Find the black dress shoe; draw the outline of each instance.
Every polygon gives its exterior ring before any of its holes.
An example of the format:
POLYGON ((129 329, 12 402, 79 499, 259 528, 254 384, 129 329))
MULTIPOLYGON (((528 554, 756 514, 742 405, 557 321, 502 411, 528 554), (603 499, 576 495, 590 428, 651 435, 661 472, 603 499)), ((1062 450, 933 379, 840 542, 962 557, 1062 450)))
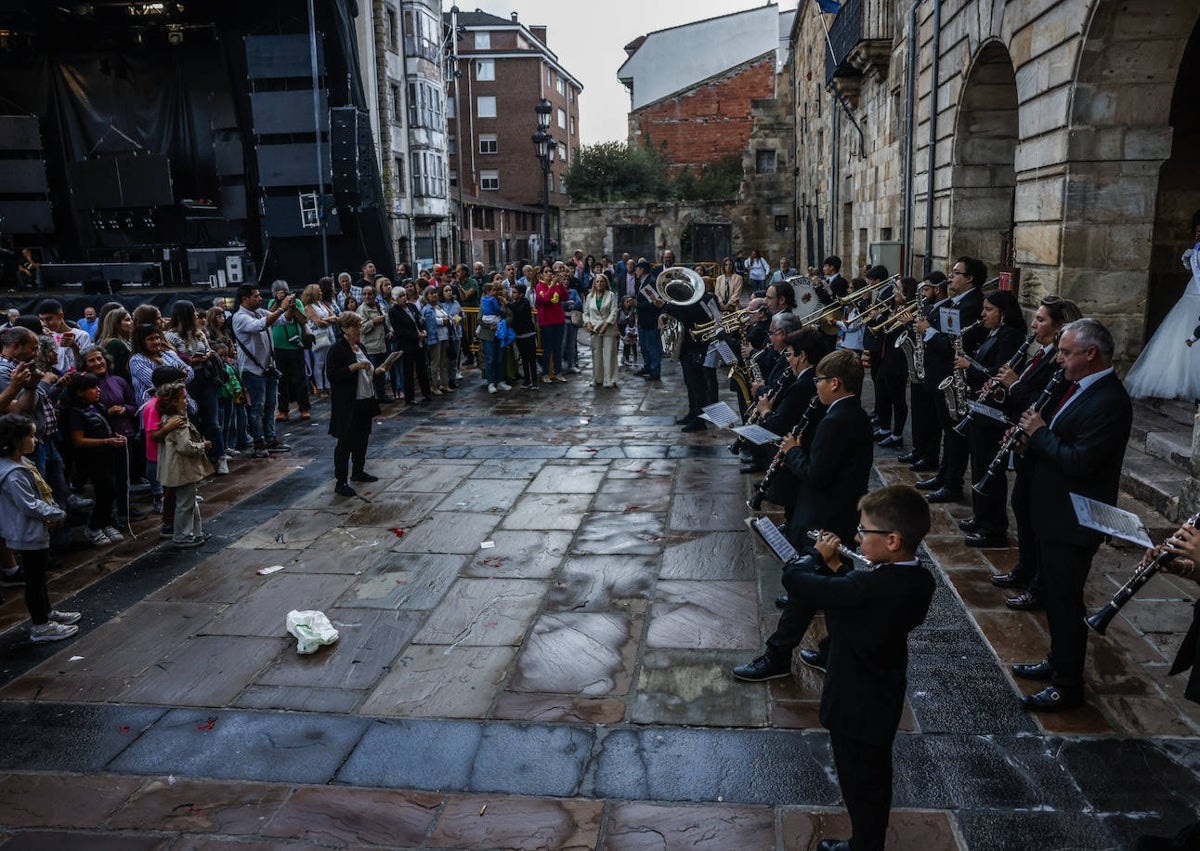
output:
POLYGON ((923 490, 937 490, 942 488, 942 482, 939 476, 935 476, 927 479, 919 480, 915 483, 916 488, 923 490))
POLYGON ((1026 664, 1014 664, 1011 669, 1014 676, 1024 679, 1048 682, 1050 681, 1053 673, 1053 667, 1049 659, 1044 659, 1038 663, 1026 664))
POLYGON ((876 442, 882 448, 896 448, 903 447, 904 443, 902 436, 893 434, 876 442))
POLYGON ((1032 611, 1044 608, 1044 604, 1032 593, 1027 591, 1020 595, 1006 600, 1006 606, 1012 610, 1021 611, 1032 611))
POLYGON ((973 517, 958 521, 958 527, 963 531, 967 533, 973 533, 979 531, 981 527, 978 521, 973 517))
POLYGON ((817 846, 817 851, 850 851, 850 844, 849 840, 844 840, 826 839, 819 842, 817 846))
POLYGON ((1029 582, 1021 577, 1014 571, 1012 572, 998 574, 991 577, 991 582, 994 586, 1002 588, 1024 588, 1029 582))
POLYGON ((914 472, 925 472, 938 469, 938 463, 927 459, 921 459, 909 465, 909 469, 914 472))
POLYGON ((751 474, 761 472, 765 469, 757 463, 743 464, 739 469, 739 472, 743 474, 751 474))
POLYGON ((960 490, 952 489, 945 487, 941 487, 926 496, 928 503, 944 503, 957 502, 963 500, 963 492, 960 490))
POLYGON ((777 609, 783 610, 790 604, 790 597, 785 593, 780 595, 775 598, 774 603, 777 609))
POLYGON ((1000 549, 1007 548, 1008 544, 1007 536, 1002 534, 993 534, 981 531, 967 535, 964 539, 964 544, 969 547, 980 548, 1000 549))
POLYGON ((354 472, 350 477, 350 480, 356 482, 362 482, 366 483, 379 481, 379 477, 375 476, 364 471, 354 472))
POLYGON ((353 497, 357 495, 356 491, 346 482, 338 482, 335 486, 335 493, 340 496, 345 497, 353 497))
POLYGON ((817 650, 805 649, 801 649, 799 654, 802 662, 809 667, 825 672, 827 667, 827 659, 825 655, 817 650))
POLYGON ((1021 703, 1025 710, 1035 712, 1056 712, 1069 710, 1083 705, 1084 701, 1082 692, 1064 691, 1051 684, 1039 692, 1023 697, 1021 703))
POLYGON ((689 414, 674 419, 674 423, 677 425, 682 425, 687 424, 691 422, 696 418, 689 414))
POLYGON ((790 662, 778 660, 765 653, 751 662, 732 668, 733 676, 738 680, 750 682, 757 682, 771 679, 787 677, 791 674, 790 662))
POLYGON ((681 428, 681 432, 696 432, 705 431, 707 427, 704 421, 699 420, 695 420, 681 428))
POLYGON ((898 456, 897 460, 902 463, 910 464, 918 461, 920 456, 916 449, 909 452, 905 453, 898 456))

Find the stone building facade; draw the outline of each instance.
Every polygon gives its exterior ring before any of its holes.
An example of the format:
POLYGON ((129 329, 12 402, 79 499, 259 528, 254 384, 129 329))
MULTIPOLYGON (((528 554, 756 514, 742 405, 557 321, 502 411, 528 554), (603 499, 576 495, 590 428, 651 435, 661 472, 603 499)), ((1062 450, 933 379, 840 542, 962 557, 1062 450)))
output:
POLYGON ((945 268, 960 254, 978 255, 993 269, 1018 269, 1022 301, 1029 306, 1045 293, 1059 293, 1108 323, 1117 340, 1120 359, 1127 363, 1178 296, 1187 277, 1177 257, 1191 243, 1192 217, 1200 207, 1200 112, 1185 97, 1200 85, 1200 1, 1166 0, 1153 4, 1097 0, 848 0, 837 15, 823 15, 814 0, 801 0, 792 29, 787 60, 776 85, 793 99, 797 165, 792 196, 797 225, 791 234, 800 267, 832 250, 855 267, 867 261, 871 243, 901 242, 905 269, 919 276, 925 268, 945 268))

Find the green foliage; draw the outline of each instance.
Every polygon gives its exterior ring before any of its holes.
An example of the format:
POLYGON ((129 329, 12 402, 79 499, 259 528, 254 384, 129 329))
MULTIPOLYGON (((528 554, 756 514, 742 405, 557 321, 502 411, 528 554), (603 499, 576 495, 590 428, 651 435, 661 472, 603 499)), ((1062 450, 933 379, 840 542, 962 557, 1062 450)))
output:
POLYGON ((616 141, 578 148, 564 179, 567 192, 573 201, 585 203, 622 201, 663 200, 717 200, 734 198, 738 194, 743 174, 741 156, 733 153, 702 169, 698 176, 690 169, 682 169, 673 180, 669 174, 667 157, 651 145, 631 146, 616 141))

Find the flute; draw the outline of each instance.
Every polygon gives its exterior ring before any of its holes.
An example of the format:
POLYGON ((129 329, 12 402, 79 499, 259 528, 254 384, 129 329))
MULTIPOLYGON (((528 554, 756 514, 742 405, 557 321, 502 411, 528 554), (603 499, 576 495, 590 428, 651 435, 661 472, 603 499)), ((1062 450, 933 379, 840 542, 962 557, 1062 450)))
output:
MULTIPOLYGON (((870 570, 874 569, 876 565, 862 554, 849 548, 844 545, 839 543, 835 551, 843 558, 853 563, 861 569, 870 570)), ((806 535, 811 539, 815 541, 819 540, 820 532, 817 530, 809 530, 806 535)))

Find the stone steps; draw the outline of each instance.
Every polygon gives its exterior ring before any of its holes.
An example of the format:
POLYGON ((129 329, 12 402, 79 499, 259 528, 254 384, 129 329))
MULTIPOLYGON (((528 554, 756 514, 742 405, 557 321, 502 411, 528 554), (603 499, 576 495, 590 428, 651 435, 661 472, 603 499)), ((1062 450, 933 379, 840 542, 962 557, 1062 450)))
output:
POLYGON ((1121 477, 1121 488, 1137 501, 1145 504, 1172 522, 1182 520, 1180 498, 1190 473, 1193 425, 1197 407, 1191 403, 1174 400, 1142 400, 1133 401, 1134 419, 1121 477))

